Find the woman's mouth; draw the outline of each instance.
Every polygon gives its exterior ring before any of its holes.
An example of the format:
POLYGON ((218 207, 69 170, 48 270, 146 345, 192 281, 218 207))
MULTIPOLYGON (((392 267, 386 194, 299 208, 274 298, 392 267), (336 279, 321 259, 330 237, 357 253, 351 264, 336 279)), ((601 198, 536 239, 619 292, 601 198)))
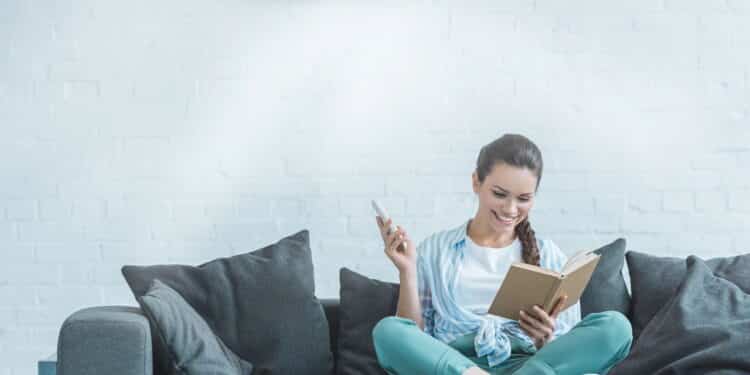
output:
POLYGON ((502 224, 506 225, 510 225, 514 223, 515 218, 510 218, 498 215, 497 212, 496 213, 493 209, 492 213, 496 220, 502 224))

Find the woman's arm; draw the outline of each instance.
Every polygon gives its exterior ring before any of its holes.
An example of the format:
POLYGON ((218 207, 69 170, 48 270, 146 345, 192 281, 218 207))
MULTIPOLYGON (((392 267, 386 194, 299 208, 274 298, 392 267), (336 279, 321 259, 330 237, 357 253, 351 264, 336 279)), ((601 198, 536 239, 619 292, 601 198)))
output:
POLYGON ((418 277, 416 269, 412 270, 413 271, 400 272, 400 286, 398 304, 396 316, 402 317, 414 320, 420 329, 424 330, 424 325, 422 317, 422 310, 418 290, 418 277))
POLYGON ((399 277, 402 279, 400 288, 399 305, 397 315, 409 318, 415 321, 422 331, 430 335, 433 335, 435 320, 435 312, 432 301, 432 293, 428 281, 432 272, 428 272, 425 261, 425 253, 423 248, 424 242, 420 244, 416 264, 416 275, 404 274, 399 277))
POLYGON ((398 269, 400 281, 400 289, 398 302, 396 316, 411 319, 416 322, 419 327, 423 328, 418 279, 419 275, 417 271, 419 262, 418 251, 408 234, 402 227, 396 225, 396 231, 391 233, 391 229, 392 219, 388 218, 384 223, 379 215, 375 217, 385 244, 385 253, 398 269), (403 242, 407 246, 400 246, 403 242), (396 250, 397 247, 404 250, 396 250))

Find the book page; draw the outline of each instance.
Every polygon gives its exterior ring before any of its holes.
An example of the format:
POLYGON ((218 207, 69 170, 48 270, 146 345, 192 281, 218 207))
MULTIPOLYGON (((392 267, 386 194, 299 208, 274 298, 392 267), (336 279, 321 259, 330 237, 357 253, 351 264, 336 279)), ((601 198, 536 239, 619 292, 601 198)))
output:
POLYGON ((587 261, 578 261, 579 267, 572 270, 570 274, 565 275, 558 289, 551 298, 546 301, 545 308, 549 314, 560 296, 565 295, 569 296, 566 302, 562 307, 562 311, 578 302, 592 275, 600 259, 600 255, 592 253, 587 257, 587 261))
POLYGON ((568 260, 561 271, 562 274, 566 274, 575 269, 580 264, 585 262, 590 256, 594 254, 592 250, 584 250, 575 254, 570 258, 568 260))
POLYGON ((559 278, 563 275, 561 274, 563 273, 548 269, 538 266, 525 263, 515 262, 513 266, 544 274, 545 274, 559 278))

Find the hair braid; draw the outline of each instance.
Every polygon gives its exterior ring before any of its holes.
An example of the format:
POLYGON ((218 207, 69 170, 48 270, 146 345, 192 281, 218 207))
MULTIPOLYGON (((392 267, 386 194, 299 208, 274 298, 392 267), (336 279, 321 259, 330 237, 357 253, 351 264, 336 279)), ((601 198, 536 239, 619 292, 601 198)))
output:
POLYGON ((522 258, 525 263, 540 266, 540 255, 535 235, 535 232, 531 227, 528 217, 517 225, 515 230, 522 245, 522 258))

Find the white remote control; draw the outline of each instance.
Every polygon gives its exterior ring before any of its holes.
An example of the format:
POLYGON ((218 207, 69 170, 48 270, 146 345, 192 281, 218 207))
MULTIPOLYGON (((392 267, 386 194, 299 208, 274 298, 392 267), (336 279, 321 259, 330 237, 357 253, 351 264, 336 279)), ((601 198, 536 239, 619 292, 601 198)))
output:
MULTIPOLYGON (((376 200, 372 200, 372 206, 375 211, 381 218, 384 224, 389 218, 389 216, 387 212, 383 206, 379 204, 376 200)), ((397 229, 396 225, 393 223, 391 223, 390 230, 389 234, 396 231, 397 229)))
MULTIPOLYGON (((384 224, 389 219, 389 215, 383 206, 379 204, 376 200, 372 200, 372 206, 375 211, 381 218, 384 224)), ((392 221, 391 223, 388 234, 390 234, 398 230, 396 226, 392 221)), ((399 245, 398 249, 405 248, 405 243, 401 244, 403 245, 399 245)))

